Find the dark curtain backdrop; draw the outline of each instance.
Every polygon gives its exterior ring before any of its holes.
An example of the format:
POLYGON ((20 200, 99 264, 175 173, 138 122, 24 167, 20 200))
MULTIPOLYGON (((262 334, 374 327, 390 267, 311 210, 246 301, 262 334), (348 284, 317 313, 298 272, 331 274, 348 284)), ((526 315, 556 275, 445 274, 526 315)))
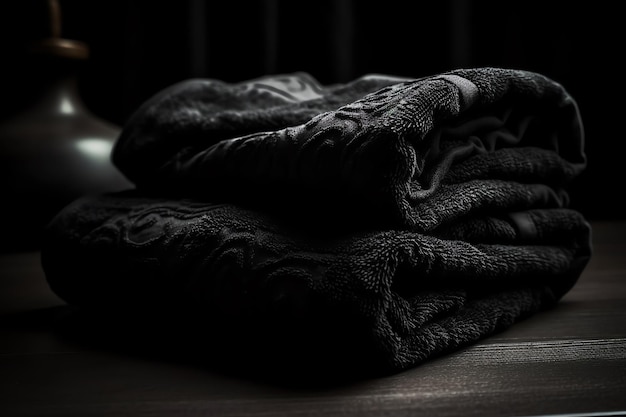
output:
MULTIPOLYGON (((61 0, 64 37, 86 42, 92 51, 89 60, 80 65, 79 86, 84 101, 94 113, 120 126, 138 105, 162 88, 181 80, 194 77, 207 77, 236 82, 267 74, 306 71, 325 84, 344 82, 367 73, 382 73, 418 77, 460 67, 481 66, 500 66, 538 71, 562 83, 578 101, 586 128, 589 168, 572 189, 573 205, 593 219, 625 218, 621 198, 624 178, 624 136, 623 132, 625 86, 621 61, 626 37, 617 2, 577 2, 534 0, 519 1, 485 0, 384 1, 332 0, 204 0, 61 0)), ((2 117, 9 117, 40 88, 47 69, 28 66, 22 56, 24 43, 48 34, 45 1, 17 0, 0 4, 1 34, 4 41, 2 117)))

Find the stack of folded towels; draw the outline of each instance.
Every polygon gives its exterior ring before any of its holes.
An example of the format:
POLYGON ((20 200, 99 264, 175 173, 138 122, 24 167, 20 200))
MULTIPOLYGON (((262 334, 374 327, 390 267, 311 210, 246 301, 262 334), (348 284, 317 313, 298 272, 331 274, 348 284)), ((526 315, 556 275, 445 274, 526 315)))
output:
POLYGON ((226 361, 266 361, 273 366, 358 369, 379 372, 398 372, 468 345, 511 326, 522 319, 556 304, 575 284, 591 256, 590 226, 581 213, 569 207, 568 186, 586 167, 583 127, 576 102, 560 84, 535 72, 498 68, 471 68, 415 79, 368 75, 344 84, 322 86, 307 73, 284 74, 234 84, 212 79, 191 79, 169 87, 145 102, 126 123, 112 154, 114 164, 136 187, 122 192, 84 196, 62 210, 47 227, 41 257, 50 288, 69 304, 115 323, 129 323, 162 335, 176 334, 179 340, 226 361))

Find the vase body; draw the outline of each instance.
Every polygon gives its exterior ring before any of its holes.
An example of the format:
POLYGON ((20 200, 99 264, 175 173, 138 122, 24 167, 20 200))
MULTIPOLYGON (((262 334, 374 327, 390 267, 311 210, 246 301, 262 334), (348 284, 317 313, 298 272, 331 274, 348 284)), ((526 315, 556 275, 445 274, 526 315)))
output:
POLYGON ((25 109, 10 119, 0 123, 0 179, 3 195, 0 215, 3 233, 0 244, 3 251, 26 250, 38 250, 43 229, 56 213, 75 199, 86 194, 123 190, 132 186, 111 162, 110 153, 119 133, 120 128, 92 114, 84 105, 78 93, 76 75, 69 73, 56 74, 48 83, 46 89, 25 109))

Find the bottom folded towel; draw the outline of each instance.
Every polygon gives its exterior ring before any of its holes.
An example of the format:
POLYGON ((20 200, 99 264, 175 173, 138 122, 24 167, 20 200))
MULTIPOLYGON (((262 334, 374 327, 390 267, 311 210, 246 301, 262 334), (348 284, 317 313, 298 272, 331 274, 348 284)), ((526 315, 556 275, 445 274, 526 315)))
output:
POLYGON ((301 367, 366 368, 369 373, 403 370, 434 356, 474 342, 544 308, 552 306, 574 284, 590 257, 589 226, 579 213, 568 209, 530 210, 502 218, 483 217, 465 221, 431 236, 403 230, 374 231, 317 239, 305 238, 265 215, 230 205, 147 197, 131 192, 83 198, 65 209, 52 223, 42 260, 52 289, 69 303, 100 312, 167 334, 165 323, 205 341, 225 352, 238 352, 236 361, 259 356, 277 366, 292 363, 296 355, 301 367))

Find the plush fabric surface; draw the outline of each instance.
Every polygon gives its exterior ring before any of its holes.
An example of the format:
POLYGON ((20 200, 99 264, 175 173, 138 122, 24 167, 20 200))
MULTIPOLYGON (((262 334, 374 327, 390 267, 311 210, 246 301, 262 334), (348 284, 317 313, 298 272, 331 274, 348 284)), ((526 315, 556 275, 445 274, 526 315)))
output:
POLYGON ((225 361, 264 360, 277 365, 359 369, 377 372, 397 372, 475 342, 555 304, 576 282, 591 256, 589 225, 580 213, 569 207, 568 186, 585 168, 584 133, 576 102, 561 85, 539 73, 499 68, 473 68, 413 79, 371 75, 343 84, 324 86, 305 73, 270 76, 235 84, 209 79, 187 80, 162 91, 139 108, 126 124, 113 152, 113 162, 137 187, 121 193, 85 196, 62 210, 48 226, 41 259, 51 288, 68 303, 162 331, 176 327, 179 334, 201 334, 203 342, 218 348, 225 361))

